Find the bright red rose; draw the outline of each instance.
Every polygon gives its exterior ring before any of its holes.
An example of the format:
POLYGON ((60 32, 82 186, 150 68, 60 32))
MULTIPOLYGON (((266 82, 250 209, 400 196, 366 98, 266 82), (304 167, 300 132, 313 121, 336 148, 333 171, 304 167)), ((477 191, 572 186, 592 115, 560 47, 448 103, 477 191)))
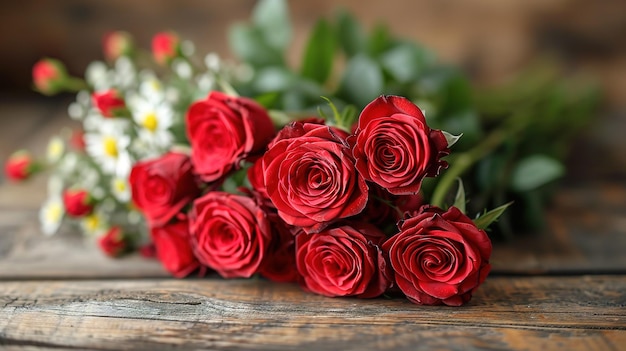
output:
POLYGON ((449 153, 447 141, 443 133, 439 130, 432 130, 428 126, 421 110, 406 98, 395 96, 381 96, 366 106, 359 116, 358 126, 351 141, 354 145, 353 154, 356 160, 356 166, 360 173, 368 180, 376 183, 395 195, 410 194, 416 194, 420 189, 423 178, 427 176, 436 176, 442 168, 447 168, 447 163, 439 159, 449 153))
POLYGON ((132 168, 129 181, 131 186, 133 202, 144 214, 151 226, 163 226, 201 193, 193 173, 193 168, 189 156, 180 153, 170 152, 158 158, 137 162, 132 168))
POLYGON ((272 233, 272 242, 260 268, 260 274, 270 280, 277 282, 297 282, 299 275, 296 265, 295 252, 295 240, 290 228, 276 213, 267 213, 272 233))
POLYGON ((175 57, 179 56, 180 52, 180 41, 179 37, 175 34, 170 32, 162 32, 155 35, 152 40, 152 50, 153 56, 155 60, 158 64, 164 65, 170 63, 175 57))
POLYGON ((68 215, 75 217, 81 217, 85 216, 89 214, 93 211, 94 207, 94 203, 92 198, 86 190, 82 189, 66 189, 63 193, 63 200, 66 211, 68 215))
POLYGON ((156 256, 166 270, 171 273, 174 277, 181 278, 189 275, 200 267, 200 263, 195 256, 192 249, 188 221, 184 220, 168 224, 161 227, 152 227, 150 232, 153 243, 156 250, 156 256))
POLYGON ((33 66, 32 73, 34 84, 36 89, 43 94, 50 95, 54 94, 62 90, 67 79, 67 73, 65 67, 60 61, 46 58, 39 61, 33 66))
POLYGON ((5 165, 5 173, 8 179, 15 181, 22 181, 28 179, 33 173, 37 171, 38 166, 34 160, 29 152, 21 150, 12 154, 7 161, 5 165))
POLYGON ((187 133, 192 147, 192 161, 196 171, 205 182, 213 182, 223 177, 230 171, 239 167, 240 162, 263 151, 275 133, 271 119, 265 110, 255 102, 249 99, 232 97, 220 92, 211 92, 207 98, 193 103, 188 110, 186 118, 187 133))
POLYGON ((486 278, 490 270, 489 260, 492 249, 491 242, 485 231, 478 229, 468 217, 455 207, 452 207, 445 212, 438 208, 425 205, 412 217, 405 219, 400 226, 400 232, 386 241, 382 246, 384 252, 388 255, 391 266, 395 274, 395 283, 413 303, 428 305, 446 304, 452 306, 459 306, 469 301, 473 293, 486 278))
POLYGON ((110 229, 107 233, 98 238, 98 245, 103 253, 110 257, 117 257, 121 255, 129 250, 129 243, 127 239, 122 231, 120 227, 115 226, 110 229))
POLYGON ((304 289, 319 294, 332 297, 337 296, 354 296, 364 298, 377 297, 384 293, 391 285, 389 268, 378 245, 385 239, 385 235, 375 227, 366 223, 354 223, 339 226, 335 228, 327 229, 317 234, 312 234, 301 233, 296 236, 296 257, 298 270, 302 277, 301 283, 304 289))
POLYGON ((295 122, 285 127, 273 142, 255 168, 255 172, 262 172, 263 185, 256 185, 268 195, 283 221, 291 225, 301 227, 308 233, 319 232, 332 222, 358 214, 364 209, 368 199, 368 187, 365 181, 356 170, 348 146, 345 141, 346 133, 334 127, 316 124, 295 122))
POLYGON ((92 100, 93 104, 104 117, 114 117, 118 115, 122 111, 126 108, 125 102, 118 90, 112 89, 108 90, 99 92, 94 92, 92 95, 92 100))
POLYGON ((201 263, 215 270, 224 278, 249 277, 258 272, 262 262, 271 244, 272 237, 270 223, 265 213, 251 198, 223 192, 213 191, 197 199, 194 203, 190 213, 190 227, 195 254, 201 263))
POLYGON ((104 54, 107 60, 113 61, 122 56, 127 56, 132 54, 134 46, 132 38, 130 34, 126 32, 122 31, 114 31, 112 32, 106 33, 103 39, 103 48, 104 54))

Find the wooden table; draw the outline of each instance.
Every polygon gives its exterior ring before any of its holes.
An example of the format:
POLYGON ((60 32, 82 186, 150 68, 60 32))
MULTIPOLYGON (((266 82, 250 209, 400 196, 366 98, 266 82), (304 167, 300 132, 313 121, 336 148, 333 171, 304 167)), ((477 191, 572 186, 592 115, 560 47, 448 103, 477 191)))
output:
MULTIPOLYGON (((146 349, 222 349, 309 350, 330 349, 353 350, 377 349, 414 350, 452 349, 577 350, 626 350, 626 188, 620 179, 591 181, 565 187, 556 196, 554 205, 548 215, 548 227, 545 233, 518 237, 512 242, 496 244, 492 258, 493 272, 468 305, 460 308, 416 306, 401 298, 365 300, 346 298, 327 298, 302 292, 296 285, 268 283, 262 280, 225 280, 215 277, 179 280, 168 277, 157 262, 133 256, 118 260, 105 259, 92 244, 75 233, 64 231, 53 237, 43 237, 38 231, 37 208, 44 196, 44 178, 20 185, 0 183, 0 349, 146 349)), ((14 123, 4 123, 0 135, 2 161, 16 146, 42 151, 48 137, 68 123, 59 104, 42 105, 18 102, 0 104, 0 116, 15 116, 14 123)))

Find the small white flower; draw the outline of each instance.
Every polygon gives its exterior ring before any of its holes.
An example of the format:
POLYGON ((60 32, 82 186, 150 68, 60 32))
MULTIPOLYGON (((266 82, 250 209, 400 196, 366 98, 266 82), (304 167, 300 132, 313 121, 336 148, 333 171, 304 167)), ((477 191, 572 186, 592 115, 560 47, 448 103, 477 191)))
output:
POLYGON ((92 213, 82 218, 80 222, 80 226, 84 234, 90 236, 97 236, 102 234, 107 231, 109 227, 108 218, 102 211, 97 210, 92 213))
POLYGON ((95 91, 101 90, 105 90, 111 87, 113 79, 111 72, 110 73, 107 66, 105 63, 98 61, 94 61, 88 65, 85 75, 88 83, 93 86, 95 91))
POLYGON ((111 181, 111 192, 115 198, 119 201, 123 203, 129 203, 131 196, 130 186, 127 178, 119 177, 113 177, 111 181))
POLYGON ((164 100, 157 102, 139 97, 135 97, 129 101, 129 108, 133 116, 133 120, 139 128, 137 133, 141 143, 145 145, 147 149, 154 153, 159 154, 167 149, 172 145, 174 138, 169 129, 173 124, 174 120, 174 113, 170 105, 164 100))
POLYGON ((47 150, 46 154, 48 162, 53 164, 58 162, 64 154, 65 150, 65 144, 61 138, 57 136, 51 138, 50 142, 48 143, 47 150))
POLYGON ((99 130, 87 132, 84 137, 86 145, 87 152, 101 168, 104 173, 109 174, 115 174, 120 176, 124 176, 129 174, 132 164, 132 160, 127 148, 129 147, 131 141, 129 136, 125 134, 126 124, 126 120, 114 119, 102 119, 99 130))
POLYGON ((114 79, 115 85, 123 89, 127 89, 131 87, 135 84, 136 78, 136 71, 134 66, 132 62, 127 56, 122 56, 115 61, 114 79))
POLYGON ((150 74, 145 74, 143 78, 139 88, 139 92, 141 96, 148 100, 157 102, 163 100, 165 95, 165 90, 161 81, 157 79, 154 75, 150 74))
POLYGON ((217 54, 212 52, 206 55, 205 58, 204 62, 209 71, 216 72, 218 72, 221 68, 221 61, 218 55, 217 54))
POLYGON ((39 217, 41 225, 42 232, 46 235, 51 235, 55 234, 60 226, 64 216, 65 210, 63 202, 60 196, 53 195, 45 201, 41 208, 39 213, 39 217))
POLYGON ((181 52, 184 56, 188 57, 193 55, 195 51, 195 46, 193 42, 188 40, 185 40, 181 42, 181 48, 180 46, 181 52))
POLYGON ((173 71, 181 78, 183 79, 187 79, 191 78, 193 72, 192 68, 188 62, 182 59, 176 59, 172 64, 173 71))
POLYGON ((196 82, 198 89, 197 98, 206 97, 210 91, 215 90, 216 86, 216 81, 213 75, 207 73, 203 73, 196 77, 196 82))

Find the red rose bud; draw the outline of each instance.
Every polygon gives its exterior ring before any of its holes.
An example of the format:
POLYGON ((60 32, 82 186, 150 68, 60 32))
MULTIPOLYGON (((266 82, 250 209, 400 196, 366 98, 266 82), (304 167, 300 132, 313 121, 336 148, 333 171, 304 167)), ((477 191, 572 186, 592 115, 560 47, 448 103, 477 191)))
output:
POLYGON ((12 154, 7 161, 5 165, 5 174, 10 180, 15 181, 22 181, 28 179, 30 176, 38 171, 40 167, 33 159, 30 153, 24 150, 20 150, 12 154))
POLYGON ((174 58, 180 55, 180 41, 179 37, 175 34, 170 32, 162 32, 155 35, 152 40, 152 48, 153 56, 155 60, 158 64, 163 65, 170 63, 174 58))
POLYGON ((228 174, 231 170, 236 169, 241 162, 263 151, 275 133, 273 124, 267 112, 258 104, 251 99, 232 97, 220 92, 211 92, 207 98, 193 103, 188 110, 186 117, 187 134, 192 148, 192 160, 196 172, 205 182, 213 182, 228 174))
POLYGON ((98 245, 103 253, 110 257, 118 257, 129 250, 130 246, 128 240, 124 235, 120 227, 114 226, 106 233, 98 239, 98 245))
POLYGON ((46 58, 40 60, 33 66, 32 73, 34 83, 36 90, 45 95, 52 95, 62 91, 65 87, 68 76, 65 67, 60 61, 52 59, 46 58))
POLYGON ((355 133, 350 142, 354 143, 353 154, 356 161, 356 167, 366 180, 376 183, 393 194, 398 195, 415 194, 419 192, 423 178, 427 176, 432 177, 437 176, 440 170, 447 167, 447 163, 439 159, 449 154, 448 143, 443 133, 439 130, 431 130, 428 126, 421 110, 409 100, 403 97, 393 96, 381 96, 366 106, 359 116, 358 125, 355 133))
POLYGON ((385 239, 385 235, 374 226, 366 223, 352 223, 325 230, 317 234, 311 235, 303 233, 298 234, 296 238, 296 252, 297 268, 302 277, 301 283, 304 289, 319 294, 331 297, 340 296, 354 296, 364 298, 372 298, 382 295, 391 285, 390 272, 382 252, 378 246, 385 239))
POLYGON ((485 231, 477 228, 472 221, 456 207, 452 207, 446 211, 426 205, 400 224, 400 232, 386 241, 381 247, 387 256, 395 275, 394 279, 397 286, 414 303, 428 305, 441 305, 460 306, 470 300, 473 292, 484 282, 490 270, 489 260, 492 249, 492 244, 485 231))
POLYGON ((200 195, 201 191, 196 181, 189 156, 181 153, 170 152, 158 158, 137 162, 132 168, 129 180, 131 188, 133 202, 141 211, 147 219, 151 226, 163 226, 181 211, 188 204, 200 195))
POLYGON ((251 198, 218 191, 213 191, 197 199, 194 203, 189 215, 192 240, 196 256, 201 263, 213 269, 224 278, 250 277, 258 272, 271 244, 272 238, 271 227, 266 214, 251 198))
POLYGON ((87 191, 82 189, 66 189, 63 193, 63 201, 68 215, 75 217, 81 217, 85 216, 89 214, 93 211, 94 205, 93 200, 87 191))
POLYGON ((80 129, 73 129, 69 140, 69 144, 77 151, 84 152, 86 147, 86 144, 84 138, 84 131, 80 129))
POLYGON ((122 31, 115 31, 105 34, 103 40, 103 49, 106 60, 113 61, 122 56, 128 56, 132 55, 134 48, 133 40, 130 34, 126 32, 122 31))
POLYGON ((98 92, 94 92, 92 95, 92 101, 94 105, 104 117, 113 117, 122 115, 125 108, 125 102, 119 91, 115 89, 109 89, 109 90, 98 92))
POLYGON ((166 225, 162 227, 155 227, 151 228, 151 237, 153 241, 157 257, 165 269, 175 277, 180 278, 184 277, 190 274, 200 267, 200 264, 194 255, 190 240, 188 221, 185 220, 166 225))

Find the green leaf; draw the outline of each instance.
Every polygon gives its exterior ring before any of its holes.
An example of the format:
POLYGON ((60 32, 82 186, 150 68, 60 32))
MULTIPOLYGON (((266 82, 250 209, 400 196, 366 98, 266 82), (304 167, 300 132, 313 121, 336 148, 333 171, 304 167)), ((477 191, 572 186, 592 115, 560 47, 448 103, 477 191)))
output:
POLYGON ((490 211, 485 213, 479 217, 473 220, 474 224, 480 229, 486 230, 492 223, 498 220, 498 219, 504 212, 513 202, 508 202, 510 203, 505 204, 490 211))
POLYGON ((359 107, 363 107, 383 93, 383 76, 380 67, 370 58, 362 54, 355 56, 348 62, 342 81, 340 90, 343 96, 345 96, 349 103, 353 103, 359 107))
POLYGON ((442 131, 446 139, 448 148, 452 147, 460 139, 463 135, 463 133, 462 133, 458 135, 454 135, 446 131, 442 131))
POLYGON ((244 24, 234 24, 229 31, 229 40, 231 48, 235 54, 243 61, 257 67, 276 65, 284 65, 283 55, 279 51, 268 44, 259 30, 244 24))
POLYGON ((465 192, 462 180, 459 178, 457 178, 459 185, 456 193, 455 198, 453 205, 453 206, 458 208, 461 212, 466 213, 466 199, 465 192))
POLYGON ((287 90, 292 84, 294 80, 292 73, 285 68, 277 67, 268 67, 259 70, 253 82, 253 87, 258 91, 263 93, 267 92, 287 90))
POLYGON ((301 75, 322 84, 326 81, 332 71, 335 49, 335 39, 333 30, 329 23, 325 20, 321 18, 317 23, 312 33, 305 50, 301 70, 301 75))
POLYGON ((391 37, 388 29, 386 25, 379 23, 373 30, 369 38, 368 43, 368 52, 372 57, 376 57, 388 49, 392 45, 393 41, 391 37))
POLYGON ((338 13, 337 24, 337 37, 342 48, 348 57, 351 57, 364 52, 366 47, 366 37, 356 19, 347 11, 342 11, 338 13))
POLYGON ((406 83, 416 80, 423 67, 423 63, 415 46, 408 44, 401 44, 385 52, 380 58, 381 64, 386 71, 398 82, 402 83, 406 83))
POLYGON ((292 33, 287 4, 286 0, 260 0, 253 10, 252 18, 254 26, 260 31, 262 37, 267 44, 280 52, 284 52, 290 41, 292 33))
POLYGON ((558 161, 550 157, 541 154, 537 154, 525 158, 520 161, 513 170, 511 180, 511 185, 512 189, 518 192, 524 192, 535 189, 556 179, 562 176, 565 172, 564 166, 558 161))

